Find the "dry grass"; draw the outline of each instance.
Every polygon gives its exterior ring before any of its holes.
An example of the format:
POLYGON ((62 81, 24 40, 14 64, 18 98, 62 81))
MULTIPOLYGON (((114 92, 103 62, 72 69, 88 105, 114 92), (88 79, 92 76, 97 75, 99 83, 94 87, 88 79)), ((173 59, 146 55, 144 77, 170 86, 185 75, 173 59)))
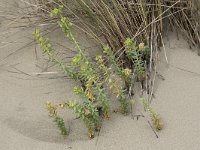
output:
MULTIPOLYGON (((199 31, 199 21, 200 13, 199 9, 200 5, 200 0, 147 0, 149 1, 141 0, 93 0, 76 0, 72 2, 65 0, 20 0, 22 1, 13 3, 13 7, 18 7, 17 12, 12 12, 12 9, 6 12, 5 18, 8 18, 13 21, 18 21, 21 19, 29 21, 30 25, 56 22, 55 19, 50 18, 49 14, 53 8, 62 5, 65 7, 65 15, 69 17, 76 24, 85 31, 100 42, 100 36, 103 36, 107 43, 116 51, 122 48, 124 40, 128 37, 133 37, 138 43, 143 42, 152 48, 156 45, 158 47, 162 46, 162 36, 166 33, 169 23, 171 28, 177 28, 181 30, 183 34, 187 35, 188 40, 191 45, 196 45, 200 46, 199 31)), ((6 11, 2 11, 0 14, 2 14, 6 11)))

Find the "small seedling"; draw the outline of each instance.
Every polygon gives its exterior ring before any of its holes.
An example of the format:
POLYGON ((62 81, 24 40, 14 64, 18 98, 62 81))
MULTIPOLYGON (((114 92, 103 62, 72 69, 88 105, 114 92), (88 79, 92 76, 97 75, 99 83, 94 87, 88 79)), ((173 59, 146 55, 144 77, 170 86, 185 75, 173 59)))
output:
POLYGON ((142 103, 146 111, 147 110, 149 113, 154 126, 156 129, 157 130, 162 130, 162 126, 161 121, 158 115, 149 104, 145 98, 141 98, 142 103))
POLYGON ((68 131, 65 126, 65 124, 63 118, 62 118, 59 116, 58 115, 57 110, 58 106, 53 104, 54 103, 48 102, 46 104, 47 109, 49 113, 49 115, 52 119, 53 117, 53 122, 55 122, 60 131, 62 135, 68 135, 69 132, 68 131))

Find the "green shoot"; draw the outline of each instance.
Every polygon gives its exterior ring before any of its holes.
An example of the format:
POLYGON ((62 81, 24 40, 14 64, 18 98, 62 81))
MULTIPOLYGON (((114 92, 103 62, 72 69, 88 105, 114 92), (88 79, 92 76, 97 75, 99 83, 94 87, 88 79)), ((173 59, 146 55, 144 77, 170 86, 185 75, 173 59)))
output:
POLYGON ((141 98, 142 103, 144 106, 144 107, 149 113, 152 120, 153 124, 157 130, 162 130, 162 126, 161 121, 158 115, 149 104, 145 98, 141 98))

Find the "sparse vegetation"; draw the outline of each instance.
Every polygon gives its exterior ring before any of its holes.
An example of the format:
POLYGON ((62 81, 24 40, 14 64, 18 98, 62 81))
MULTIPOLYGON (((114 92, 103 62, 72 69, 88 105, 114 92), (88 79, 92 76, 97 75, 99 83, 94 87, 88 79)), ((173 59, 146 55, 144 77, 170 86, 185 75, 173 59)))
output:
POLYGON ((141 99, 142 103, 144 106, 145 109, 147 109, 145 110, 149 112, 152 122, 155 128, 155 129, 159 131, 160 130, 162 130, 162 127, 161 120, 158 115, 149 104, 147 100, 143 97, 141 99))
POLYGON ((46 104, 48 112, 49 112, 49 115, 52 119, 53 117, 53 122, 55 122, 60 131, 62 135, 68 135, 69 132, 65 126, 64 120, 59 116, 57 110, 58 108, 59 107, 51 102, 47 102, 46 104))
MULTIPOLYGON (((35 39, 43 51, 49 58, 56 65, 69 77, 73 79, 77 82, 78 86, 74 88, 74 93, 80 96, 83 101, 69 101, 54 105, 50 102, 46 104, 50 116, 57 125, 63 135, 67 135, 69 132, 66 128, 63 119, 57 114, 57 109, 62 108, 66 108, 72 110, 83 122, 87 126, 89 137, 93 138, 96 130, 100 127, 103 119, 110 117, 111 109, 108 92, 108 90, 115 94, 120 104, 120 112, 125 115, 129 113, 130 104, 129 99, 133 95, 131 91, 133 90, 135 81, 142 83, 142 91, 146 91, 147 94, 151 94, 152 79, 151 74, 157 72, 153 69, 156 62, 156 54, 160 48, 164 45, 163 38, 167 35, 169 30, 178 31, 185 35, 191 47, 195 46, 200 47, 200 24, 199 20, 200 14, 200 4, 199 0, 169 0, 165 1, 159 0, 152 0, 148 1, 138 0, 129 0, 125 1, 117 0, 76 0, 72 2, 61 0, 44 1, 42 0, 33 0, 26 3, 25 8, 28 8, 27 14, 23 14, 21 18, 24 22, 24 18, 28 18, 28 26, 32 25, 37 26, 44 23, 48 24, 57 22, 59 26, 67 38, 75 45, 76 55, 72 58, 71 63, 67 65, 63 60, 59 58, 49 39, 43 36, 40 30, 37 29, 34 34, 35 39), (91 59, 84 51, 74 35, 72 31, 72 27, 76 27, 84 32, 95 40, 102 48, 102 55, 96 57, 96 62, 91 59)), ((156 112, 152 109, 148 100, 142 98, 142 103, 149 114, 156 129, 161 131, 162 127, 159 117, 156 112)), ((15 19, 16 12, 11 20, 15 19)), ((7 17, 12 16, 10 13, 7 17)))
MULTIPOLYGON (((119 63, 113 52, 110 47, 106 46, 103 51, 105 55, 108 59, 112 65, 109 67, 104 63, 108 60, 103 60, 103 56, 96 56, 96 62, 93 62, 85 53, 82 49, 71 30, 72 24, 68 18, 62 16, 62 11, 63 7, 61 6, 53 10, 51 14, 52 17, 59 17, 61 21, 58 21, 59 26, 67 37, 74 43, 77 53, 72 59, 70 66, 65 64, 63 61, 56 57, 55 52, 48 38, 43 37, 38 29, 34 34, 36 40, 43 50, 44 53, 48 55, 49 59, 54 63, 58 65, 65 74, 81 84, 81 87, 74 87, 74 93, 80 96, 83 102, 68 101, 58 105, 62 108, 67 108, 72 110, 83 121, 87 128, 89 137, 93 138, 97 129, 101 127, 101 122, 103 118, 109 118, 110 109, 110 105, 109 100, 106 93, 106 89, 105 85, 113 92, 120 103, 120 109, 123 114, 128 114, 130 105, 128 99, 128 93, 129 87, 131 83, 132 70, 128 68, 123 68, 119 63), (117 75, 119 78, 124 84, 117 82, 117 75), (123 88, 123 85, 128 85, 127 88, 123 88), (95 68, 96 64, 99 67, 95 68)), ((138 67, 142 67, 143 71, 145 72, 144 64, 142 56, 144 55, 144 46, 140 46, 138 50, 136 50, 136 45, 133 47, 129 46, 134 43, 133 41, 128 38, 125 42, 125 48, 126 46, 129 52, 134 51, 133 56, 133 64, 137 64, 141 63, 142 66, 137 65, 138 71, 136 68, 136 74, 138 74, 140 68, 138 67), (130 43, 127 42, 130 41, 130 43)), ((66 135, 63 118, 58 117, 57 112, 57 107, 53 107, 50 102, 47 106, 50 116, 55 116, 54 119, 62 133, 66 135)))

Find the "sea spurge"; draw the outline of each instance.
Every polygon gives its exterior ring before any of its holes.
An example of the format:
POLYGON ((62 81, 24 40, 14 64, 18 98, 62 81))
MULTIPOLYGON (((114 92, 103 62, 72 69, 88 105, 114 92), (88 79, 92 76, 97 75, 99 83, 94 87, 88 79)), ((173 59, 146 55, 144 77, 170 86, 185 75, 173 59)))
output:
POLYGON ((115 54, 114 53, 109 46, 105 46, 103 49, 103 51, 108 57, 110 62, 113 64, 118 75, 121 75, 122 69, 118 64, 116 57, 115 59, 115 54))
POLYGON ((143 59, 143 55, 142 50, 144 50, 144 45, 143 43, 138 46, 140 47, 137 47, 135 41, 134 43, 133 39, 127 38, 125 42, 124 41, 126 55, 127 55, 130 60, 132 60, 134 68, 134 70, 139 80, 142 81, 145 79, 145 72, 146 74, 145 67, 145 63, 143 59))
POLYGON ((36 30, 33 34, 35 37, 36 41, 41 47, 44 53, 48 54, 51 59, 53 57, 53 53, 54 51, 50 42, 48 38, 46 38, 42 37, 40 30, 36 29, 36 30))
POLYGON ((47 54, 50 60, 61 68, 61 69, 65 74, 73 79, 77 80, 79 78, 78 75, 74 69, 74 67, 72 66, 66 66, 63 62, 62 60, 58 59, 55 55, 55 51, 50 42, 48 38, 43 37, 40 31, 41 30, 36 30, 33 34, 37 43, 38 43, 45 54, 47 54))
POLYGON ((57 116, 57 105, 56 105, 51 102, 47 101, 46 106, 49 113, 49 116, 52 117, 57 116))
POLYGON ((66 106, 74 111, 75 115, 76 113, 77 115, 85 124, 88 130, 88 134, 90 138, 93 138, 94 136, 95 130, 100 126, 101 122, 97 108, 93 106, 91 102, 87 102, 83 104, 85 105, 78 104, 77 102, 71 101, 66 103, 65 102, 65 107, 66 106))
POLYGON ((87 97, 83 88, 78 86, 75 86, 74 88, 74 92, 77 96, 78 95, 85 100, 87 100, 87 97))
POLYGON ((59 22, 58 23, 60 27, 67 37, 74 40, 74 38, 71 32, 72 23, 70 22, 69 18, 68 18, 61 16, 61 18, 59 22))
POLYGON ((131 69, 127 68, 123 69, 122 68, 121 75, 122 79, 127 83, 130 84, 131 80, 131 73, 132 73, 131 69))
POLYGON ((58 105, 54 104, 50 102, 47 102, 46 105, 47 109, 49 113, 49 115, 52 119, 53 117, 53 122, 55 122, 62 135, 67 135, 68 133, 67 128, 66 130, 65 124, 63 118, 62 118, 58 115, 57 108, 58 110, 58 105))
POLYGON ((65 124, 63 118, 62 118, 58 116, 56 116, 53 121, 55 122, 58 128, 59 128, 62 135, 68 135, 69 134, 69 130, 68 132, 65 126, 65 124))
POLYGON ((72 65, 76 66, 80 66, 81 63, 83 58, 82 54, 79 53, 72 58, 72 63, 71 61, 72 65))
POLYGON ((88 80, 86 83, 86 87, 85 91, 86 95, 90 101, 94 102, 96 98, 95 97, 93 90, 93 86, 94 82, 93 80, 88 80))
POLYGON ((51 11, 50 16, 52 17, 56 17, 61 15, 63 11, 63 7, 64 8, 61 4, 58 8, 55 8, 51 11))
MULTIPOLYGON (((121 111, 123 114, 127 114, 128 110, 128 106, 127 97, 125 92, 117 81, 112 74, 111 70, 104 64, 104 60, 102 56, 101 55, 96 57, 96 61, 99 67, 99 69, 104 76, 104 81, 116 96, 116 97, 119 101, 120 103, 121 111)), ((131 72, 130 70, 126 69, 124 73, 123 70, 121 73, 125 75, 123 76, 129 77, 129 76, 131 72)), ((106 48, 107 53, 111 53, 109 52, 111 51, 106 48)))
MULTIPOLYGON (((102 118, 109 118, 110 106, 109 100, 106 93, 106 86, 116 95, 116 97, 120 103, 121 112, 124 114, 127 114, 129 110, 129 103, 127 99, 128 91, 130 86, 132 73, 136 73, 139 79, 145 74, 144 59, 147 55, 146 54, 147 52, 144 43, 140 43, 138 47, 135 42, 130 38, 127 39, 124 44, 125 48, 125 52, 129 59, 132 60, 134 68, 122 67, 111 48, 107 46, 102 49, 104 53, 112 65, 111 67, 106 66, 105 61, 103 56, 96 56, 96 65, 91 58, 87 56, 80 46, 74 35, 72 31, 72 27, 73 25, 69 18, 63 16, 63 6, 58 6, 60 7, 54 9, 51 13, 51 17, 56 17, 59 19, 58 24, 64 33, 71 41, 75 46, 77 53, 72 59, 70 64, 66 65, 62 59, 58 59, 55 51, 53 47, 48 38, 43 37, 39 30, 36 30, 34 34, 36 40, 43 50, 44 53, 48 55, 49 59, 54 63, 59 66, 66 75, 72 78, 77 81, 82 85, 74 87, 74 93, 80 96, 83 102, 70 101, 56 105, 52 103, 48 102, 47 107, 49 114, 54 120, 59 128, 62 134, 66 134, 68 133, 65 127, 64 121, 58 114, 58 108, 67 108, 72 110, 83 122, 86 126, 88 130, 89 137, 94 137, 95 130, 99 129, 101 125, 102 118), (120 76, 120 81, 124 81, 125 84, 120 84, 122 83, 117 80, 120 76), (125 91, 123 86, 126 86, 125 91)), ((156 120, 156 115, 150 111, 155 124, 157 124, 157 128, 159 128, 159 120, 156 120)))
POLYGON ((123 81, 124 81, 127 86, 131 85, 130 84, 131 78, 131 70, 129 68, 125 68, 125 69, 121 67, 117 61, 116 57, 115 59, 115 55, 114 53, 111 49, 110 47, 106 46, 105 45, 104 50, 103 52, 108 56, 109 60, 112 64, 113 66, 114 64, 114 69, 116 70, 117 74, 117 76, 118 74, 123 81))
POLYGON ((109 102, 106 94, 105 93, 105 89, 104 89, 102 84, 100 83, 96 83, 95 87, 94 88, 96 95, 97 102, 99 102, 102 109, 104 119, 105 118, 109 118, 109 114, 110 108, 109 102))
POLYGON ((145 98, 141 98, 142 104, 143 102, 144 107, 149 113, 154 126, 157 130, 162 130, 162 126, 161 121, 158 115, 149 104, 147 100, 145 98))
POLYGON ((131 38, 127 38, 124 43, 124 47, 125 46, 127 51, 130 51, 138 49, 137 48, 136 46, 136 42, 132 39, 131 38))
POLYGON ((127 100, 127 92, 128 91, 124 90, 121 89, 119 96, 118 94, 118 99, 121 104, 120 107, 121 105, 121 110, 122 114, 127 115, 129 111, 129 102, 127 100))
POLYGON ((61 19, 58 22, 58 24, 63 32, 66 36, 67 37, 74 43, 77 50, 81 53, 82 53, 82 50, 74 35, 71 31, 72 31, 72 27, 73 25, 69 18, 65 17, 62 15, 63 7, 64 6, 59 6, 59 8, 55 8, 51 13, 52 15, 50 16, 58 17, 61 19))

